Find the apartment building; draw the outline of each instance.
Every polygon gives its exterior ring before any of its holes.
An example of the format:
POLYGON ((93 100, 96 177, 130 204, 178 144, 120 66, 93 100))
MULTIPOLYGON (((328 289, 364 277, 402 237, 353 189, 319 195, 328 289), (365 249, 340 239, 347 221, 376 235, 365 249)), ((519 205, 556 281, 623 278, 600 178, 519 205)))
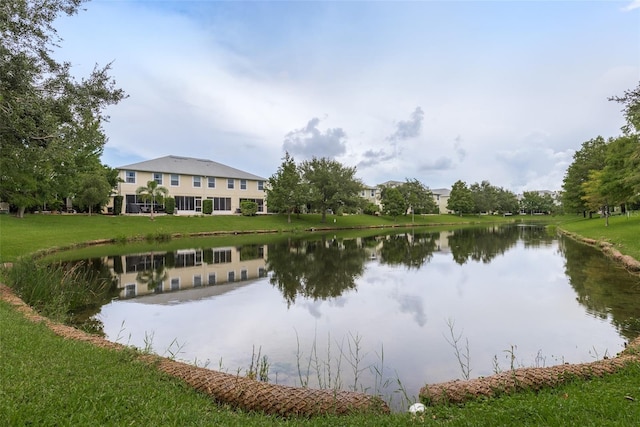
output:
MULTIPOLYGON (((208 199, 213 201, 213 215, 239 213, 241 202, 246 200, 255 202, 258 207, 258 213, 266 213, 265 194, 265 178, 209 160, 170 155, 150 160, 118 167, 120 177, 122 181, 118 184, 117 195, 124 196, 122 213, 134 213, 145 212, 150 208, 149 203, 144 201, 135 192, 140 187, 146 187, 150 180, 167 189, 176 202, 176 214, 181 215, 202 214, 202 201, 208 199)), ((113 199, 109 205, 113 210, 113 199)))

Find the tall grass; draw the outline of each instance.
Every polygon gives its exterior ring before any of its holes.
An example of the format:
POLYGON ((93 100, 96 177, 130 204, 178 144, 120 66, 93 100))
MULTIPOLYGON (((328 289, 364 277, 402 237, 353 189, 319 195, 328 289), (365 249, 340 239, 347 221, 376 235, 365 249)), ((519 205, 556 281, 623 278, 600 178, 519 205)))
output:
POLYGON ((60 322, 73 324, 75 315, 92 307, 100 307, 103 303, 117 288, 116 283, 111 279, 97 276, 86 264, 76 263, 67 265, 63 264, 46 264, 30 257, 24 257, 15 262, 11 268, 2 268, 1 276, 8 286, 12 287, 18 296, 44 316, 60 322))

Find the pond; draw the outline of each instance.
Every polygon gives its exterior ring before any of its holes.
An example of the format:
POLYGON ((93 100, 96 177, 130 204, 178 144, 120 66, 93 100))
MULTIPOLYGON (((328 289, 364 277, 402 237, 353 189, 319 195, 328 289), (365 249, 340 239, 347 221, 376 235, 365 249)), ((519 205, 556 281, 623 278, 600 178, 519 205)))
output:
POLYGON ((399 400, 414 400, 423 385, 460 378, 485 376, 516 367, 549 366, 564 363, 587 362, 616 354, 640 332, 640 280, 612 263, 596 250, 547 231, 543 226, 516 225, 432 231, 424 228, 374 235, 317 234, 303 239, 284 235, 275 241, 218 247, 200 245, 198 238, 189 240, 190 248, 109 256, 91 262, 117 280, 119 296, 101 307, 95 316, 108 339, 214 369, 245 375, 249 369, 278 384, 354 390, 382 394, 392 405, 399 400))

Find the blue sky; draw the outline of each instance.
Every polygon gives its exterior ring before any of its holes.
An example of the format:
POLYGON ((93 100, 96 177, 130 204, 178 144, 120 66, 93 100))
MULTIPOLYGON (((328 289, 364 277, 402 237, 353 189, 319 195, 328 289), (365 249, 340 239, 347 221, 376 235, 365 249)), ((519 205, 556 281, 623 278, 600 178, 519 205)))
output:
POLYGON ((640 80, 640 0, 618 1, 252 1, 99 1, 88 2, 77 16, 61 18, 56 25, 63 40, 57 57, 70 62, 79 77, 87 75, 95 65, 113 62, 112 75, 130 97, 108 110, 112 120, 104 126, 109 138, 102 161, 113 167, 171 154, 215 160, 267 178, 276 171, 287 149, 297 162, 315 157, 332 157, 346 165, 357 167, 357 177, 370 186, 389 180, 417 179, 431 188, 449 188, 458 178, 470 184, 484 180, 511 190, 560 189, 564 172, 583 142, 597 136, 618 136, 623 122, 620 105, 606 99, 636 87, 640 80))

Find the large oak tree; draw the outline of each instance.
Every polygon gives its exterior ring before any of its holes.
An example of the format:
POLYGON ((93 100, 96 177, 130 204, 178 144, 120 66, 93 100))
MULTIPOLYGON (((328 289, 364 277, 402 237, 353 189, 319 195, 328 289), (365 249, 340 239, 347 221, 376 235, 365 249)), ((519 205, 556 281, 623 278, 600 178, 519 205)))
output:
POLYGON ((340 162, 326 158, 318 158, 314 157, 312 160, 306 161, 301 164, 301 168, 303 181, 308 187, 308 193, 306 199, 312 207, 321 211, 322 215, 322 222, 326 222, 326 212, 330 209, 336 212, 341 208, 355 206, 359 205, 362 201, 358 194, 363 187, 361 182, 355 178, 356 168, 343 166, 340 162))
POLYGON ((99 170, 99 159, 107 139, 101 126, 108 118, 104 111, 107 106, 119 102, 125 96, 109 75, 110 64, 102 67, 96 65, 92 73, 79 81, 72 75, 70 63, 56 61, 52 54, 60 41, 53 24, 58 16, 76 14, 83 0, 5 0, 0 4, 0 199, 18 207, 20 217, 26 208, 71 195, 75 189, 68 185, 84 173, 99 170))

